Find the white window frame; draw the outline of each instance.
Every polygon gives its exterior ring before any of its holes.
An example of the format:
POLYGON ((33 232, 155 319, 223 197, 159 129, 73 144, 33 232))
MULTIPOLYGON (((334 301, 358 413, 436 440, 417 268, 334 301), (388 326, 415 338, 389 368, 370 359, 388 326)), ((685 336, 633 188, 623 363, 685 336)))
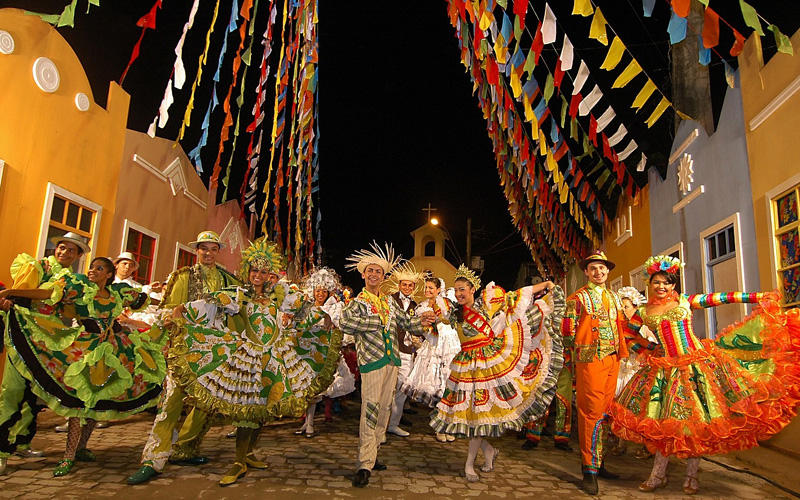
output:
POLYGON ((194 254, 196 253, 194 249, 187 245, 183 244, 179 242, 176 242, 175 251, 174 250, 173 269, 177 271, 178 267, 179 251, 182 250, 194 254))
POLYGON ((620 215, 616 218, 616 230, 617 236, 615 241, 618 247, 633 236, 632 219, 632 206, 628 205, 626 214, 620 215))
MULTIPOLYGON (((685 264, 686 262, 684 258, 684 243, 681 241, 676 244, 656 254, 657 255, 669 255, 677 251, 679 260, 685 264)), ((685 271, 682 269, 680 273, 681 293, 686 294, 685 279, 685 271)))
MULTIPOLYGON (((152 269, 151 271, 154 276, 155 273, 158 255, 160 235, 157 233, 135 223, 126 218, 124 223, 122 239, 120 249, 120 253, 126 251, 129 233, 129 229, 132 229, 148 236, 155 240, 155 244, 152 263, 152 269)), ((148 283, 154 281, 152 276, 147 276, 148 283)))
MULTIPOLYGON (((735 255, 737 274, 737 279, 738 291, 745 292, 746 286, 744 272, 744 253, 742 249, 740 231, 740 212, 735 213, 703 231, 699 234, 701 249, 700 249, 702 272, 703 287, 704 293, 712 293, 716 290, 709 290, 710 274, 708 250, 707 238, 729 226, 732 226, 734 231, 735 255)), ((716 334, 712 331, 711 324, 712 308, 705 308, 706 331, 709 339, 714 339, 716 334)), ((744 318, 747 313, 747 309, 746 304, 738 304, 740 315, 744 318)), ((718 290, 721 292, 730 292, 735 290, 718 290)))
POLYGON ((648 287, 645 281, 642 277, 642 274, 645 266, 642 264, 629 272, 630 285, 640 291, 640 288, 636 286, 640 281, 642 284, 643 294, 647 297, 649 293, 648 287))
POLYGON ((776 289, 779 287, 777 261, 780 259, 779 250, 775 242, 775 223, 773 211, 773 200, 800 183, 800 173, 796 175, 787 180, 769 191, 765 195, 766 211, 769 235, 770 261, 771 275, 771 288, 776 289))
POLYGON ((0 160, 0 189, 2 189, 3 179, 4 175, 5 161, 1 159, 0 160))
MULTIPOLYGON (((101 219, 103 208, 102 206, 52 183, 48 182, 40 227, 40 235, 37 250, 37 259, 43 259, 47 244, 47 236, 54 195, 57 195, 70 201, 81 205, 94 211, 95 213, 95 219, 91 233, 92 237, 90 244, 90 251, 84 255, 86 262, 90 262, 94 255, 101 223, 101 219)), ((77 272, 83 272, 80 268, 77 272)))
POLYGON ((617 292, 622 288, 623 284, 623 276, 620 276, 610 282, 609 287, 611 291, 616 292, 617 292))

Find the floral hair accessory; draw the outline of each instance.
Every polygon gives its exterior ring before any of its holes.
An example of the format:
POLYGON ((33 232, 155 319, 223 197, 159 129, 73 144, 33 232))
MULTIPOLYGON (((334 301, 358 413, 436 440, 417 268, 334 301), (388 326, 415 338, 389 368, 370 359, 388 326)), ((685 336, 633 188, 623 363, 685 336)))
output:
POLYGON ((665 255, 658 255, 649 258, 645 263, 643 273, 644 277, 648 280, 655 274, 659 272, 665 272, 671 274, 678 274, 684 265, 678 258, 665 255))
POLYGON ((632 304, 637 307, 647 302, 647 298, 635 288, 631 286, 626 286, 628 287, 623 287, 616 292, 620 298, 625 298, 631 301, 632 304))
POLYGON ((286 269, 286 261, 278 244, 270 241, 265 237, 261 237, 254 242, 245 250, 241 254, 241 261, 238 272, 241 279, 248 282, 248 276, 251 268, 264 269, 268 269, 275 274, 279 274, 286 269))
POLYGON ((316 269, 303 280, 303 288, 309 293, 313 293, 314 290, 321 288, 331 292, 333 292, 341 288, 340 278, 334 270, 326 267, 322 267, 316 269))

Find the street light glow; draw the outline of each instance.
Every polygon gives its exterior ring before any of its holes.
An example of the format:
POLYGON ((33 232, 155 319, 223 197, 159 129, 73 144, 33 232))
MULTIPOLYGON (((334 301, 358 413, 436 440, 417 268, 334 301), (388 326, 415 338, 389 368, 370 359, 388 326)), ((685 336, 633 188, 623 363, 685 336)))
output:
POLYGON ((431 218, 430 221, 430 223, 434 225, 438 225, 439 223, 438 219, 434 218, 431 218))

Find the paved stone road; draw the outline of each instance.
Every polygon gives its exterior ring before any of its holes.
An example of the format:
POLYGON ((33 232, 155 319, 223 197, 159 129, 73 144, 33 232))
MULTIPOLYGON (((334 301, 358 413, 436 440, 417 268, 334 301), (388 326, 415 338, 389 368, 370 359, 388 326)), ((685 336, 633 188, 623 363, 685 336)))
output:
MULTIPOLYGON (((387 471, 374 473, 369 486, 363 489, 352 488, 350 482, 356 452, 358 403, 349 402, 331 423, 316 422, 317 437, 310 439, 293 435, 295 422, 280 423, 264 429, 257 451, 271 466, 268 470, 251 472, 232 487, 222 488, 216 484, 234 459, 234 440, 225 438, 228 427, 214 427, 208 435, 202 448, 213 462, 200 468, 169 465, 162 474, 148 484, 131 487, 124 483, 125 477, 137 469, 141 450, 154 416, 146 413, 95 431, 89 446, 98 455, 98 463, 78 464, 71 475, 55 479, 51 472, 63 452, 65 435, 55 433, 52 428, 63 421, 48 410, 40 414, 40 430, 34 441, 35 448, 47 450, 48 456, 40 459, 10 458, 7 476, 0 476, 0 498, 22 498, 29 500, 44 498, 160 498, 165 500, 192 499, 253 498, 288 499, 313 495, 337 498, 372 499, 408 499, 413 498, 462 499, 466 497, 487 498, 533 498, 537 500, 560 497, 588 498, 579 490, 580 460, 578 452, 566 453, 553 449, 551 440, 544 438, 540 450, 524 451, 513 434, 493 441, 501 451, 494 472, 482 474, 482 482, 469 484, 462 476, 466 449, 465 439, 450 443, 438 443, 427 425, 427 411, 421 408, 412 417, 411 437, 405 438, 391 436, 380 452, 380 459, 390 465, 387 471)), ((684 465, 674 460, 669 472, 670 484, 654 495, 639 493, 636 486, 646 477, 653 462, 637 460, 629 453, 622 457, 609 457, 608 468, 622 475, 619 481, 600 481, 601 498, 610 499, 687 497, 681 491, 684 465)), ((701 465, 699 498, 743 499, 792 498, 787 494, 762 480, 703 461, 701 465)))

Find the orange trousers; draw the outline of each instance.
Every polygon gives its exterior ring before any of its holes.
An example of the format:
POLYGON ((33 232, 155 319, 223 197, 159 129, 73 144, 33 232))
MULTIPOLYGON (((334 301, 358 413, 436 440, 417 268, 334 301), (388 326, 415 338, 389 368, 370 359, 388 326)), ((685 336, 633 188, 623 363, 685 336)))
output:
POLYGON ((589 363, 575 363, 576 381, 576 401, 578 413, 577 421, 583 472, 596 473, 602 465, 603 457, 603 445, 608 432, 607 412, 615 394, 619 367, 619 356, 615 353, 600 360, 596 359, 589 363))

